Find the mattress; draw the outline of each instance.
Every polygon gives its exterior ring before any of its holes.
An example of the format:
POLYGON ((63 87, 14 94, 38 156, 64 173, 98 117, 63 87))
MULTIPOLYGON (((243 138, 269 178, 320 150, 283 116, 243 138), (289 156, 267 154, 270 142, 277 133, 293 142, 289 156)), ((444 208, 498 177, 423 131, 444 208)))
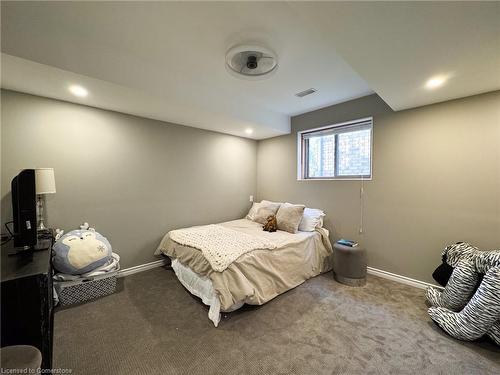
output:
MULTIPOLYGON (((280 243, 276 249, 268 250, 255 250, 241 256, 222 272, 214 271, 199 249, 182 245, 170 239, 167 233, 161 242, 155 254, 162 253, 177 261, 196 275, 205 280, 209 280, 214 293, 218 299, 221 311, 229 311, 235 306, 244 304, 261 305, 281 294, 299 285, 308 279, 332 269, 332 249, 328 236, 328 231, 320 227, 316 232, 299 232, 295 234, 279 231, 272 233, 264 232, 261 225, 246 219, 241 219, 219 224, 231 229, 256 236, 273 236, 273 241, 280 243)), ((211 305, 212 301, 207 300, 207 304, 211 305)), ((187 289, 194 293, 183 283, 187 289)))

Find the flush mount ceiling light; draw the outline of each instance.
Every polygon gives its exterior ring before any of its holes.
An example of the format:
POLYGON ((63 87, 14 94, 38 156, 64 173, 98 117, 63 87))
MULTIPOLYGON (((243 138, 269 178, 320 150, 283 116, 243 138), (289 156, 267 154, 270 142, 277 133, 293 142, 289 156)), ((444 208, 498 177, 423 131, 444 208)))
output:
POLYGON ((72 85, 69 87, 69 91, 74 95, 78 97, 85 97, 88 95, 88 91, 84 87, 77 85, 72 85))
POLYGON ((245 133, 249 135, 253 134, 253 129, 251 128, 246 128, 245 131, 245 133))
POLYGON ((226 69, 233 75, 239 78, 257 80, 266 78, 277 70, 278 65, 276 53, 267 48, 255 45, 240 45, 232 48, 226 53, 226 69))
POLYGON ((431 78, 426 82, 425 87, 426 88, 431 90, 437 88, 441 86, 445 83, 448 78, 449 77, 442 75, 438 75, 440 76, 435 76, 431 78))

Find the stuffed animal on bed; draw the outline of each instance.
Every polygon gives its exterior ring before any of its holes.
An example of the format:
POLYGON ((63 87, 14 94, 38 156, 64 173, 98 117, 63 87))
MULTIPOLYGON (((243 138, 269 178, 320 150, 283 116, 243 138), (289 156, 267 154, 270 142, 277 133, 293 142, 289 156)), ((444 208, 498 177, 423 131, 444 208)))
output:
POLYGON ((56 270, 62 273, 74 275, 84 274, 106 264, 110 261, 112 254, 112 247, 108 240, 103 236, 87 225, 85 229, 79 229, 71 231, 63 235, 62 231, 58 231, 58 237, 56 242, 53 247, 52 262, 56 270))
POLYGON ((267 217, 266 222, 263 227, 264 232, 265 231, 272 232, 276 232, 277 230, 277 222, 276 217, 275 215, 271 215, 267 217))
POLYGON ((467 243, 459 243, 446 247, 443 253, 443 262, 454 268, 442 292, 435 288, 429 287, 426 293, 427 301, 431 306, 428 311, 432 320, 453 337, 463 340, 475 340, 486 334, 496 343, 500 346, 500 250, 490 251, 481 251, 477 248, 467 243))

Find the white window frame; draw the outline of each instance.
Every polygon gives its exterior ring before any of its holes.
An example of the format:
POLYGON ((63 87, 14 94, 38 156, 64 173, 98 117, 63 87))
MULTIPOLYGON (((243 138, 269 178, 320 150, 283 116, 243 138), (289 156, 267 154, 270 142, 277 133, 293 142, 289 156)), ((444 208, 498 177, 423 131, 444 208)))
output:
POLYGON ((373 125, 374 127, 373 116, 359 119, 311 129, 308 129, 297 132, 297 180, 300 181, 345 180, 372 180, 373 176, 373 125), (313 177, 305 178, 305 168, 306 164, 305 162, 304 141, 303 134, 310 133, 319 132, 335 128, 347 128, 361 123, 370 122, 370 176, 344 176, 322 177, 317 178, 313 177))

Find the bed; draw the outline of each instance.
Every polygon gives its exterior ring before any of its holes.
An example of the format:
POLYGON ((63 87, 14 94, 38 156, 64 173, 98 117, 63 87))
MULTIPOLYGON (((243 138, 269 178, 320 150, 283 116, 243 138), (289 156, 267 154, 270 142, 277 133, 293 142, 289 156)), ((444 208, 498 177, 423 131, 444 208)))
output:
MULTIPOLYGON (((166 234, 155 253, 157 255, 164 254, 172 259, 172 267, 177 277, 183 286, 209 306, 209 318, 217 328, 220 321, 220 312, 228 312, 236 310, 244 304, 261 305, 281 294, 299 285, 308 279, 330 270, 332 266, 332 249, 326 228, 318 228, 310 232, 298 232, 294 234, 279 230, 272 233, 263 231, 261 224, 245 218, 213 225, 187 228, 194 233, 212 233, 212 237, 217 236, 219 243, 224 242, 231 246, 237 240, 246 244, 255 242, 253 250, 247 250, 241 255, 235 254, 236 259, 231 260, 222 267, 202 250, 206 237, 190 242, 173 236, 178 231, 172 231, 166 234), (224 241, 223 234, 231 237, 224 241)), ((221 256, 221 252, 215 247, 216 256, 221 256)))

